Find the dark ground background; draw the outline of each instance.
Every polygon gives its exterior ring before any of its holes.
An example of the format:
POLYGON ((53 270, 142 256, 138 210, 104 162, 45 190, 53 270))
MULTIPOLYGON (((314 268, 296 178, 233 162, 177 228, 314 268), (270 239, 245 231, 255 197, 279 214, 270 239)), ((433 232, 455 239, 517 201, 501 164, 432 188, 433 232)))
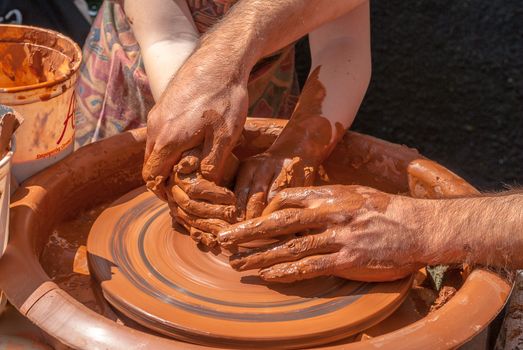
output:
MULTIPOLYGON (((352 129, 416 148, 424 155, 443 164, 483 190, 502 189, 504 185, 523 184, 523 0, 463 0, 431 1, 377 0, 371 2, 373 72, 371 85, 352 129)), ((300 67, 306 65, 305 50, 299 50, 300 67)))

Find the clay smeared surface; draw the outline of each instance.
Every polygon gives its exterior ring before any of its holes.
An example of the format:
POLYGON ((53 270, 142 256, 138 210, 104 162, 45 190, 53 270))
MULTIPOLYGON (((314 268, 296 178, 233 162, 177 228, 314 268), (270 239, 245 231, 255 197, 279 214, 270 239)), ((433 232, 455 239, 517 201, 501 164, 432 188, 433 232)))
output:
MULTIPOLYGON (((31 27, 6 25, 0 28, 0 91, 7 92, 40 84, 63 81, 77 69, 80 63, 80 57, 76 54, 78 47, 60 34, 49 30, 31 27)), ((45 100, 46 96, 42 94, 41 99, 45 100)))
POLYGON ((90 227, 96 218, 109 204, 104 204, 92 209, 80 213, 76 218, 62 223, 55 228, 44 248, 40 260, 46 272, 52 279, 56 283, 76 299, 95 312, 102 314, 114 319, 114 313, 110 310, 109 306, 103 297, 99 286, 90 276, 86 258, 85 246, 90 227))
POLYGON ((325 343, 348 336, 362 330, 362 323, 368 326, 378 322, 402 302, 410 286, 410 280, 376 284, 362 283, 328 277, 287 285, 267 284, 250 272, 236 272, 229 266, 227 254, 199 249, 182 228, 172 229, 167 205, 141 188, 127 194, 103 212, 92 227, 88 242, 89 259, 92 272, 101 283, 104 294, 113 306, 134 320, 156 331, 193 342, 212 345, 259 346, 273 345, 291 347, 325 343))

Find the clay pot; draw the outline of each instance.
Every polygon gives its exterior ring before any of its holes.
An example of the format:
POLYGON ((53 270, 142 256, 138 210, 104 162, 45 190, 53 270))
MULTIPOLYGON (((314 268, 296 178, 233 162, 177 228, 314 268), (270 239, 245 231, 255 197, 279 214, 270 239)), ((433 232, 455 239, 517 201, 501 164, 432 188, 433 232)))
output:
MULTIPOLYGON (((145 130, 141 129, 121 134, 87 146, 23 183, 12 199, 11 212, 11 239, 0 264, 0 289, 4 290, 13 305, 45 332, 67 346, 84 349, 102 348, 119 349, 160 349, 205 348, 200 346, 169 339, 146 333, 120 325, 90 310, 51 281, 40 264, 39 257, 54 227, 59 223, 74 216, 81 210, 119 197, 142 184, 141 170, 145 140, 145 130)), ((357 183, 396 193, 409 193, 409 183, 417 196, 444 196, 475 191, 471 186, 444 168, 425 159, 414 150, 353 132, 348 132, 324 165, 330 179, 340 183, 357 183), (426 171, 419 171, 422 166, 426 171)), ((454 297, 440 309, 426 317, 393 332, 360 342, 345 342, 322 348, 331 349, 397 348, 408 349, 431 348, 454 348, 468 340, 481 331, 501 310, 510 292, 511 285, 493 272, 477 269, 472 271, 454 297)), ((247 121, 244 142, 237 155, 241 158, 265 149, 277 136, 285 122, 278 120, 258 120, 247 121)))

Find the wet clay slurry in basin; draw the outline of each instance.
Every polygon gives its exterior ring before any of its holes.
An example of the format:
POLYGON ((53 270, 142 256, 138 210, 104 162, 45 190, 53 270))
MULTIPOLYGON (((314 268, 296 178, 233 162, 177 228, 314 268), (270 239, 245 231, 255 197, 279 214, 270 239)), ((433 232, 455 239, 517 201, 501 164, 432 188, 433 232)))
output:
MULTIPOLYGON (((49 30, 28 26, 0 25, 0 91, 5 92, 31 89, 40 86, 44 86, 63 81, 71 75, 78 68, 80 61, 75 49, 75 44, 70 44, 68 39, 61 35, 49 30)), ((40 99, 46 99, 43 94, 40 99)))
POLYGON ((410 288, 410 279, 389 283, 376 284, 355 282, 332 277, 285 285, 265 283, 251 272, 237 272, 230 267, 227 255, 212 251, 199 250, 189 236, 179 228, 173 231, 167 205, 142 187, 126 195, 102 212, 92 227, 88 240, 89 259, 92 273, 98 280, 108 301, 120 311, 137 322, 156 331, 184 340, 207 345, 245 347, 299 347, 323 344, 354 334, 384 319, 400 305, 410 288))
POLYGON ((55 80, 65 77, 70 72, 69 63, 69 59, 61 53, 48 48, 28 43, 20 43, 0 42, 0 88, 6 89, 15 87, 28 86, 55 80))

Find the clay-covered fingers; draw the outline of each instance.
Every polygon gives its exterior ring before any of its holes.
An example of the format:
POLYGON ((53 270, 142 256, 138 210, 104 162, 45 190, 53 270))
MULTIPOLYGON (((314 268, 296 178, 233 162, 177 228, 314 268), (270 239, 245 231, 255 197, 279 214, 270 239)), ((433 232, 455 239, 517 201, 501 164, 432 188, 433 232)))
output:
POLYGON ((192 226, 189 230, 190 236, 195 242, 200 243, 208 247, 213 247, 217 245, 217 241, 215 236, 210 233, 206 232, 203 231, 193 227, 192 226))
POLYGON ((153 151, 148 158, 146 158, 142 171, 142 176, 146 184, 147 189, 154 193, 157 197, 164 201, 167 201, 166 186, 166 182, 170 174, 170 169, 163 167, 163 163, 161 157, 157 152, 153 151))
POLYGON ((184 223, 190 227, 196 228, 204 232, 207 232, 216 235, 221 231, 226 229, 230 224, 225 221, 218 219, 210 218, 212 219, 204 219, 188 213, 179 207, 175 207, 175 211, 172 215, 178 219, 183 220, 184 223))
POLYGON ((235 254, 230 257, 230 263, 233 268, 241 271, 246 270, 263 268, 285 262, 290 262, 298 260, 308 256, 321 254, 334 253, 340 249, 340 245, 336 243, 336 237, 334 233, 330 232, 322 232, 324 233, 313 234, 291 239, 282 243, 278 243, 268 248, 251 250, 235 254))
POLYGON ((260 270, 259 274, 261 278, 267 281, 274 282, 289 283, 323 276, 336 275, 338 269, 339 253, 309 256, 294 262, 277 264, 265 269, 260 270))
POLYGON ((202 218, 213 218, 222 220, 231 223, 235 223, 235 214, 236 208, 232 205, 218 205, 202 201, 193 200, 179 187, 175 185, 171 189, 172 198, 176 204, 189 214, 202 218))
POLYGON ((324 187, 305 187, 287 188, 277 193, 264 210, 262 215, 267 215, 276 211, 288 208, 307 208, 312 209, 317 208, 321 205, 325 205, 325 202, 332 198, 332 194, 324 187))
POLYGON ((174 170, 175 173, 188 174, 192 173, 198 170, 200 166, 200 162, 201 152, 197 149, 192 149, 183 153, 181 158, 179 162, 175 165, 174 170))
POLYGON ((149 136, 149 129, 146 145, 146 150, 144 164, 142 171, 142 177, 146 183, 146 187, 154 193, 161 199, 167 201, 166 183, 174 171, 184 171, 187 173, 194 171, 199 167, 199 161, 198 157, 200 153, 198 150, 191 147, 183 147, 184 145, 178 146, 171 144, 162 147, 149 136), (177 162, 182 163, 179 168, 177 162))
POLYGON ((262 213, 267 204, 267 193, 274 177, 274 168, 271 164, 271 160, 268 160, 264 163, 260 163, 260 165, 255 171, 252 178, 245 211, 245 218, 250 219, 261 216, 262 213))
POLYGON ((199 218, 187 213, 182 209, 174 205, 170 205, 171 211, 171 215, 175 221, 181 225, 186 229, 190 236, 196 243, 200 243, 208 247, 214 247, 218 244, 217 241, 216 234, 219 230, 228 225, 226 222, 216 219, 205 219, 199 218))
MULTIPOLYGON (((183 219, 183 217, 175 213, 171 215, 173 220, 179 224, 186 229, 190 236, 196 243, 200 243, 204 245, 209 247, 213 247, 217 245, 217 241, 216 236, 208 232, 205 232, 195 227, 193 227, 183 219)), ((176 212, 175 208, 171 207, 171 212, 176 212)))
POLYGON ((184 192, 193 200, 203 200, 214 204, 227 205, 233 205, 237 202, 234 193, 227 188, 219 186, 212 182, 207 180, 195 173, 187 174, 175 173, 173 181, 175 185, 179 187, 184 192))
POLYGON ((172 172, 174 164, 180 159, 181 152, 175 148, 167 146, 160 148, 155 143, 155 145, 145 159, 142 171, 142 177, 146 183, 146 187, 154 193, 161 199, 165 201, 167 200, 165 184, 172 172))
POLYGON ((238 216, 241 220, 245 219, 246 211, 247 204, 249 196, 251 182, 253 177, 256 170, 253 159, 247 159, 241 166, 237 176, 236 181, 234 193, 236 198, 236 204, 238 212, 238 216))
POLYGON ((314 230, 322 228, 328 224, 341 218, 334 218, 323 210, 319 208, 317 209, 301 209, 292 208, 281 210, 268 215, 235 224, 221 231, 218 237, 218 241, 222 246, 229 247, 259 239, 271 238, 290 234, 299 233, 308 230, 314 230))
POLYGON ((294 157, 291 159, 284 159, 282 168, 276 171, 276 177, 272 182, 267 194, 267 201, 271 201, 279 192, 286 188, 299 187, 305 187, 313 185, 315 172, 314 167, 306 165, 306 164, 300 157, 294 157))

